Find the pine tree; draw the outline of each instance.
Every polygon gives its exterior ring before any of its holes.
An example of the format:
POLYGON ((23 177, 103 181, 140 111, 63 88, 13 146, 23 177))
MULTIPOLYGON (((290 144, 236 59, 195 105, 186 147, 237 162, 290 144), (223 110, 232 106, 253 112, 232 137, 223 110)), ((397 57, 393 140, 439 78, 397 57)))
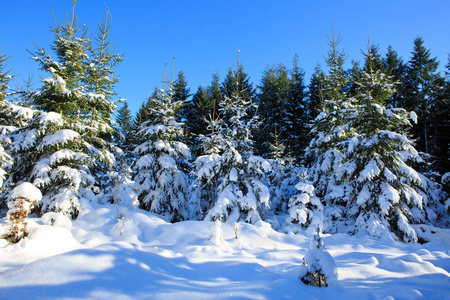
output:
POLYGON ((108 39, 111 23, 108 19, 109 9, 104 17, 103 22, 99 24, 96 38, 89 43, 89 55, 85 62, 86 66, 86 75, 83 79, 86 85, 86 96, 84 100, 82 109, 80 109, 82 117, 87 126, 85 135, 90 143, 103 150, 106 145, 106 141, 102 138, 113 131, 111 127, 112 121, 112 115, 117 106, 113 103, 111 98, 116 95, 114 91, 114 87, 118 80, 114 73, 113 68, 122 61, 122 55, 116 55, 110 48, 111 43, 108 39))
POLYGON ((157 87, 155 87, 151 96, 148 98, 146 100, 141 106, 136 114, 134 118, 134 127, 138 128, 140 126, 145 122, 150 120, 154 117, 151 114, 153 102, 152 99, 157 98, 160 91, 157 87))
POLYGON ((43 197, 39 208, 42 213, 49 211, 61 212, 74 218, 78 217, 83 201, 91 201, 96 199, 92 191, 95 180, 91 175, 89 168, 91 163, 90 157, 86 154, 87 150, 80 134, 73 129, 72 120, 54 112, 47 112, 34 117, 29 125, 13 133, 12 138, 11 150, 14 160, 14 164, 11 171, 14 182, 19 183, 26 181, 30 182, 41 190, 43 197))
POLYGON ((9 71, 5 71, 5 62, 11 57, 6 57, 6 55, 2 53, 0 53, 0 103, 5 100, 7 95, 7 91, 9 87, 9 82, 11 81, 12 77, 9 73, 8 75, 9 71))
POLYGON ((401 88, 401 84, 404 77, 405 70, 405 66, 402 58, 398 56, 398 53, 394 50, 393 50, 392 46, 389 46, 385 57, 383 61, 386 74, 392 78, 393 83, 399 85, 399 87, 388 101, 387 105, 393 108, 396 107, 402 107, 404 106, 400 91, 398 90, 401 88))
POLYGON ((242 99, 245 101, 251 101, 255 103, 256 91, 253 87, 252 83, 250 82, 250 78, 247 73, 245 73, 242 65, 239 65, 237 71, 229 70, 220 88, 222 95, 222 97, 226 97, 230 98, 234 95, 236 91, 240 91, 242 99))
POLYGON ((259 221, 269 205, 269 191, 264 181, 264 173, 270 170, 270 164, 260 157, 253 155, 251 136, 252 130, 256 128, 259 123, 256 116, 249 117, 247 114, 253 105, 249 100, 246 91, 236 89, 243 85, 239 83, 241 79, 239 70, 242 70, 238 64, 238 71, 229 77, 237 80, 234 86, 236 90, 231 94, 231 98, 227 96, 219 103, 220 111, 223 118, 216 120, 210 120, 210 125, 211 134, 202 138, 207 154, 196 159, 198 183, 200 187, 212 186, 218 189, 212 193, 213 199, 209 199, 212 207, 206 215, 205 220, 218 220, 231 223, 241 221, 252 223, 259 221))
POLYGON ((310 122, 312 122, 313 118, 309 110, 309 106, 304 78, 305 72, 299 67, 298 56, 294 56, 293 68, 290 73, 291 73, 289 83, 289 91, 284 111, 284 122, 286 126, 283 143, 287 145, 290 155, 299 161, 303 159, 304 151, 307 145, 308 126, 310 122))
POLYGON ((186 117, 185 119, 186 133, 188 136, 188 144, 192 150, 197 156, 201 155, 201 151, 200 142, 198 136, 202 134, 206 134, 207 129, 207 124, 206 120, 212 112, 213 104, 206 88, 200 86, 190 102, 186 104, 184 108, 186 117))
POLYGON ((160 90, 157 98, 150 98, 150 113, 154 118, 141 124, 139 128, 139 134, 144 142, 135 148, 135 153, 141 156, 136 164, 137 171, 135 179, 141 208, 163 215, 170 221, 175 222, 187 219, 191 212, 189 202, 189 184, 187 176, 183 169, 183 163, 190 158, 190 152, 187 146, 178 140, 182 137, 183 133, 182 123, 176 121, 176 112, 182 105, 181 101, 174 102, 171 81, 168 87, 160 90))
POLYGON ((285 121, 285 115, 284 110, 290 89, 290 84, 288 76, 288 72, 285 66, 281 64, 276 66, 267 67, 263 74, 259 88, 260 92, 258 95, 259 113, 260 116, 263 121, 261 128, 255 138, 257 154, 266 157, 270 156, 271 153, 270 148, 274 141, 275 128, 283 135, 282 139, 283 139, 287 129, 284 123, 285 121))
MULTIPOLYGON (((325 61, 329 69, 328 73, 323 75, 321 79, 322 82, 320 91, 323 102, 320 113, 313 122, 311 132, 312 138, 305 152, 306 162, 310 167, 310 181, 315 188, 315 192, 317 196, 327 202, 325 212, 328 219, 337 218, 342 215, 343 211, 339 208, 344 192, 343 188, 337 185, 335 174, 343 154, 338 147, 339 143, 347 139, 354 134, 349 127, 347 123, 348 115, 352 112, 353 104, 344 90, 349 81, 343 68, 346 56, 344 52, 338 50, 338 46, 341 39, 338 35, 337 39, 334 34, 328 41, 330 48, 328 55, 325 61)), ((326 223, 323 230, 329 230, 326 223)))
POLYGON ((86 59, 88 58, 89 41, 87 38, 87 28, 78 27, 74 3, 71 19, 66 18, 65 24, 55 24, 51 29, 54 35, 54 41, 51 47, 56 56, 56 60, 52 59, 43 48, 38 48, 38 50, 32 58, 38 62, 43 70, 51 74, 52 77, 43 79, 43 86, 34 99, 34 103, 41 109, 48 112, 52 111, 74 119, 80 116, 80 109, 84 100, 85 92, 87 88, 83 80, 86 76, 87 70, 85 66, 86 59))
POLYGON ((223 97, 220 86, 220 77, 218 73, 217 72, 213 74, 212 79, 210 86, 207 88, 210 101, 212 105, 211 113, 210 113, 213 119, 217 118, 220 116, 219 107, 219 103, 223 98, 223 97))
POLYGON ((335 261, 328 251, 325 249, 323 240, 320 235, 320 228, 318 228, 316 233, 310 243, 310 249, 306 253, 303 259, 303 266, 301 274, 299 276, 303 283, 311 286, 322 287, 326 287, 329 285, 333 285, 337 284, 338 273, 335 261))
POLYGON ((177 102, 180 101, 183 103, 186 102, 191 95, 190 93, 190 89, 186 86, 188 86, 184 73, 181 70, 178 74, 176 81, 174 81, 173 86, 173 101, 177 102))
POLYGON ((295 186, 299 193, 289 198, 288 205, 289 215, 286 219, 286 223, 288 224, 288 230, 297 233, 302 229, 307 229, 312 233, 316 232, 318 229, 323 228, 324 219, 323 210, 324 208, 319 198, 315 196, 314 187, 307 179, 308 176, 306 170, 302 170, 299 176, 299 181, 295 186))
POLYGON ((437 70, 439 63, 436 57, 431 57, 431 52, 424 47, 424 40, 419 37, 414 40, 414 48, 412 52, 412 56, 407 65, 407 72, 403 81, 402 95, 404 99, 404 109, 417 112, 418 118, 418 123, 413 126, 413 135, 417 140, 417 149, 421 152, 425 152, 425 159, 430 163, 427 155, 434 154, 435 150, 434 142, 436 139, 435 135, 440 133, 443 128, 431 128, 439 126, 439 124, 433 124, 433 118, 432 113, 438 103, 439 99, 442 95, 443 85, 443 81, 437 70))
POLYGON ((434 194, 432 183, 409 166, 409 162, 421 160, 411 141, 403 133, 402 128, 410 126, 409 118, 415 119, 415 113, 410 114, 402 108, 386 108, 386 104, 393 94, 393 85, 390 77, 386 76, 382 70, 377 68, 378 61, 373 47, 368 46, 367 53, 364 53, 366 62, 364 69, 360 71, 361 76, 356 83, 356 94, 353 106, 345 116, 346 125, 352 134, 346 136, 335 146, 339 155, 339 159, 334 161, 334 180, 327 184, 334 184, 333 192, 325 196, 327 204, 339 204, 341 212, 345 212, 345 219, 355 218, 355 231, 362 231, 374 236, 386 235, 388 229, 396 234, 399 238, 406 242, 417 241, 417 235, 409 223, 416 222, 434 221, 437 217, 431 208, 441 210, 438 198, 434 194))
POLYGON ((13 159, 10 154, 10 148, 11 140, 10 135, 19 128, 24 127, 30 120, 33 116, 34 112, 32 109, 16 105, 8 101, 8 97, 12 94, 9 90, 9 83, 13 77, 9 75, 9 71, 5 71, 6 66, 5 62, 10 58, 3 54, 0 54, 0 207, 4 207, 6 204, 8 188, 13 183, 9 176, 13 163, 13 159))
POLYGON ((319 65, 317 65, 314 72, 311 77, 310 82, 308 86, 308 94, 309 98, 308 105, 308 114, 313 121, 318 115, 321 111, 323 107, 323 102, 324 98, 323 91, 324 78, 325 74, 321 70, 319 65))
POLYGON ((123 135, 123 139, 125 142, 127 145, 129 140, 130 141, 132 137, 131 138, 133 127, 133 119, 131 113, 128 106, 128 102, 125 100, 118 110, 117 109, 116 121, 123 135))
POLYGON ((34 59, 40 63, 42 69, 51 74, 51 78, 44 78, 42 89, 34 96, 34 103, 47 112, 35 117, 30 124, 13 135, 14 142, 11 148, 15 162, 12 170, 12 174, 15 182, 29 181, 41 189, 43 196, 41 211, 60 211, 75 218, 78 214, 83 199, 94 200, 93 184, 97 182, 91 175, 91 169, 98 178, 97 171, 114 164, 114 156, 105 148, 105 142, 101 135, 111 130, 109 117, 113 106, 107 104, 114 83, 106 38, 109 28, 105 18, 104 27, 100 27, 99 37, 103 37, 95 49, 87 38, 87 29, 78 27, 74 4, 71 18, 67 17, 65 23, 51 28, 56 38, 51 48, 56 55, 55 61, 40 47, 34 59))

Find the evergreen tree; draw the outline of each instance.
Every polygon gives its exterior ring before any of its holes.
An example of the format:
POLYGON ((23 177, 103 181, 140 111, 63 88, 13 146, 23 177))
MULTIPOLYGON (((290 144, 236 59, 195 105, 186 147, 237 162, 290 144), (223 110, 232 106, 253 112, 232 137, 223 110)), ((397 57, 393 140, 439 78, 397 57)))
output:
POLYGON ((157 98, 160 91, 157 87, 155 87, 152 94, 141 106, 136 114, 134 118, 134 127, 138 128, 140 126, 145 122, 150 120, 154 117, 151 114, 153 102, 152 99, 157 98))
POLYGON ((87 71, 85 62, 88 57, 89 41, 87 38, 87 28, 78 27, 74 3, 71 19, 66 18, 65 24, 55 24, 51 29, 54 35, 54 41, 51 47, 56 56, 56 60, 52 59, 43 48, 38 48, 36 55, 32 58, 40 64, 42 70, 51 74, 52 77, 43 79, 43 86, 34 99, 34 103, 41 109, 48 112, 52 111, 74 119, 80 116, 80 110, 84 101, 85 93, 87 88, 83 80, 86 76, 87 71))
POLYGON ((190 213, 189 198, 189 184, 187 176, 183 170, 183 163, 190 158, 190 151, 184 143, 176 140, 183 136, 182 124, 175 120, 176 112, 182 105, 181 101, 173 101, 173 92, 171 82, 169 88, 160 90, 157 98, 149 98, 151 104, 149 111, 153 118, 141 124, 139 128, 139 134, 144 142, 135 148, 135 153, 141 156, 136 164, 137 171, 135 179, 141 208, 163 215, 170 221, 175 222, 187 219, 190 213))
POLYGON ((43 196, 40 206, 41 213, 49 211, 61 212, 76 218, 82 208, 80 206, 83 201, 91 201, 96 200, 92 190, 95 181, 90 172, 89 167, 91 163, 90 157, 86 153, 85 144, 80 134, 74 130, 74 125, 72 120, 54 112, 48 112, 36 116, 28 126, 15 132, 12 136, 11 150, 14 158, 14 164, 11 171, 14 183, 30 182, 41 190, 43 196))
POLYGON ((89 55, 86 61, 86 75, 83 79, 86 85, 87 93, 81 110, 81 114, 87 126, 87 130, 84 134, 89 142, 102 149, 106 146, 106 141, 102 138, 113 131, 111 127, 112 121, 112 114, 117 107, 115 103, 111 101, 113 96, 115 96, 114 87, 118 80, 114 73, 113 68, 122 61, 122 55, 116 55, 110 48, 111 43, 108 39, 111 23, 108 19, 109 9, 97 30, 97 35, 93 42, 90 40, 89 49, 89 55))
POLYGON ((9 72, 10 71, 5 71, 5 62, 11 57, 6 57, 6 55, 2 53, 0 53, 0 103, 5 100, 7 95, 7 91, 9 87, 9 85, 8 85, 12 78, 12 76, 8 74, 9 72))
POLYGON ((196 159, 198 183, 200 187, 212 186, 218 189, 209 194, 214 198, 209 200, 212 207, 206 215, 205 220, 218 220, 231 223, 241 221, 252 223, 259 221, 269 205, 269 191, 264 181, 264 173, 270 170, 270 164, 262 158, 252 154, 251 131, 256 128, 259 123, 256 116, 250 117, 247 114, 253 105, 248 99, 245 91, 236 89, 241 86, 239 73, 242 68, 238 65, 238 71, 228 77, 238 80, 235 85, 236 90, 231 94, 231 98, 226 95, 219 105, 221 114, 224 118, 217 120, 210 120, 210 125, 211 134, 203 137, 203 144, 208 154, 196 159))
POLYGON ((230 98, 234 95, 236 91, 240 91, 242 99, 245 101, 251 101, 255 103, 256 91, 253 87, 252 83, 250 82, 250 78, 247 73, 245 73, 242 65, 239 66, 237 71, 229 70, 220 88, 222 95, 222 97, 226 97, 230 98))
POLYGON ((0 207, 5 207, 9 196, 7 195, 9 186, 13 185, 10 175, 13 163, 13 159, 10 152, 11 144, 12 140, 10 135, 14 133, 19 128, 26 126, 33 116, 34 112, 32 109, 16 105, 8 101, 8 97, 12 94, 9 90, 9 83, 12 78, 8 71, 4 71, 6 67, 5 63, 9 57, 3 54, 0 54, 0 207))
POLYGON ((178 74, 176 81, 173 84, 173 101, 177 102, 180 101, 183 103, 187 101, 190 96, 190 90, 187 86, 188 84, 184 74, 181 70, 178 74))
POLYGON ((109 53, 106 38, 109 28, 107 20, 99 29, 99 41, 95 48, 86 37, 87 29, 78 27, 74 4, 71 18, 67 17, 65 22, 52 28, 55 38, 52 48, 56 56, 55 61, 40 47, 35 58, 43 70, 50 73, 52 77, 43 79, 43 86, 34 98, 34 103, 43 110, 48 112, 35 117, 28 126, 15 133, 12 148, 15 161, 12 172, 15 182, 29 181, 40 188, 43 194, 42 212, 51 210, 60 211, 75 218, 79 214, 81 199, 93 199, 93 184, 99 182, 90 175, 103 176, 98 170, 104 170, 115 163, 114 156, 106 148, 102 135, 111 130, 110 116, 114 106, 107 101, 113 93, 111 89, 115 82, 113 73, 110 68, 115 65, 113 55, 109 53))
POLYGON ((325 75, 321 69, 319 65, 317 65, 314 72, 311 77, 310 82, 308 86, 308 94, 309 98, 308 105, 308 114, 313 121, 319 114, 323 107, 323 102, 324 98, 323 91, 324 77, 325 75))
POLYGON ((132 117, 131 112, 129 109, 127 101, 125 100, 122 105, 118 110, 117 112, 116 121, 120 128, 125 138, 125 141, 130 140, 131 136, 130 137, 133 127, 133 121, 132 117))
POLYGON ((304 71, 299 66, 297 54, 294 58, 293 68, 290 73, 291 73, 289 84, 289 91, 284 111, 284 122, 286 126, 283 143, 288 146, 288 150, 292 157, 296 158, 298 162, 303 158, 303 154, 307 144, 308 125, 313 119, 309 110, 309 106, 304 78, 304 71))
POLYGON ((324 208, 319 198, 315 196, 314 190, 314 186, 308 182, 306 170, 303 170, 299 175, 299 181, 295 186, 299 193, 291 197, 288 202, 289 215, 286 219, 286 223, 288 224, 288 231, 298 233, 302 229, 307 229, 312 233, 323 227, 324 218, 323 211, 324 208))
POLYGON ((309 174, 310 182, 315 188, 315 194, 326 202, 324 213, 328 221, 324 225, 323 231, 330 231, 332 225, 329 221, 343 217, 345 200, 344 195, 345 189, 337 184, 336 173, 343 154, 338 146, 342 142, 352 137, 354 133, 347 123, 350 114, 352 113, 354 104, 345 92, 345 88, 349 81, 343 68, 346 56, 344 52, 338 50, 338 46, 341 39, 333 34, 333 36, 328 41, 330 48, 328 52, 328 56, 325 60, 329 70, 327 74, 321 75, 321 82, 320 97, 324 98, 320 113, 313 122, 311 132, 312 138, 305 152, 306 162, 310 167, 309 174))
POLYGON ((393 50, 392 46, 389 46, 385 57, 383 60, 384 65, 385 73, 392 78, 393 83, 399 86, 394 93, 389 101, 388 99, 387 105, 393 108, 396 107, 404 107, 403 100, 400 93, 401 85, 403 79, 405 74, 405 65, 401 57, 399 57, 397 51, 393 50))
POLYGON ((185 125, 187 129, 185 133, 189 136, 188 139, 188 144, 193 151, 197 156, 201 155, 200 140, 199 142, 198 136, 201 134, 206 134, 207 129, 207 124, 206 120, 212 112, 213 106, 211 99, 206 88, 200 86, 190 102, 186 104, 184 108, 186 113, 186 121, 185 125))
POLYGON ((438 128, 439 124, 434 124, 432 114, 438 104, 439 107, 439 99, 442 95, 443 85, 443 81, 437 70, 439 62, 436 57, 431 57, 431 52, 424 47, 424 40, 419 37, 414 40, 414 48, 412 52, 412 56, 407 65, 407 72, 403 81, 403 87, 402 91, 404 100, 404 109, 414 111, 418 114, 418 123, 413 126, 413 135, 417 140, 417 148, 420 152, 424 152, 426 160, 428 161, 428 155, 435 153, 435 145, 436 135, 440 135, 443 128, 438 128))
POLYGON ((260 92, 258 95, 259 113, 260 116, 263 121, 261 128, 255 136, 257 154, 267 157, 271 155, 271 145, 275 142, 274 138, 276 134, 275 131, 277 129, 279 133, 283 134, 282 140, 283 139, 287 129, 284 123, 286 121, 284 111, 290 89, 290 84, 288 76, 288 72, 285 66, 281 64, 276 66, 267 67, 263 74, 259 88, 260 92))
POLYGON ((418 173, 408 163, 422 160, 414 148, 412 141, 402 134, 403 128, 409 126, 409 118, 416 119, 415 113, 410 114, 402 108, 386 109, 386 103, 393 93, 393 85, 391 79, 381 70, 374 70, 377 60, 373 48, 369 47, 365 57, 367 62, 362 70, 357 86, 355 99, 351 100, 353 105, 342 115, 345 129, 337 127, 332 128, 332 132, 339 131, 346 132, 338 142, 333 143, 333 155, 329 161, 321 161, 321 164, 315 164, 312 169, 314 174, 320 174, 324 171, 329 172, 331 164, 333 172, 327 177, 325 200, 326 204, 325 215, 327 220, 343 220, 356 219, 355 231, 363 231, 375 236, 386 235, 388 230, 396 233, 404 242, 417 241, 417 236, 409 222, 419 222, 434 221, 437 216, 433 210, 443 212, 442 208, 430 181, 418 173))

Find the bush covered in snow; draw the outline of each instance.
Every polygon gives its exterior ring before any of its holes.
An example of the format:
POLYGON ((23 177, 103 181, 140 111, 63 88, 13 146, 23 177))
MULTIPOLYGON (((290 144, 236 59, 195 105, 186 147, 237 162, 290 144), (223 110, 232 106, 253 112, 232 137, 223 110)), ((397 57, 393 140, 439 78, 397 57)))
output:
POLYGON ((322 238, 320 236, 320 228, 318 228, 316 233, 311 241, 310 248, 305 255, 303 259, 303 266, 299 277, 305 284, 318 287, 326 287, 329 285, 336 285, 338 276, 336 264, 333 258, 325 248, 322 238))
POLYGON ((10 201, 8 203, 8 218, 11 223, 10 232, 6 235, 6 239, 14 243, 18 242, 24 237, 28 236, 28 232, 26 219, 31 210, 35 207, 42 197, 41 191, 29 182, 25 182, 15 187, 12 193, 10 201))

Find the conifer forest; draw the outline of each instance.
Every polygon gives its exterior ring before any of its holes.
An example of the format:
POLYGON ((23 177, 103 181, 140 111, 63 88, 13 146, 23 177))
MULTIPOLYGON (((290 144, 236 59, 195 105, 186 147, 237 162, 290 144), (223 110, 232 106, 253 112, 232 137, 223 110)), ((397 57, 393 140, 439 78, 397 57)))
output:
POLYGON ((449 296, 450 192, 450 55, 442 61, 435 57, 423 38, 418 37, 411 43, 410 57, 401 57, 393 47, 382 49, 372 40, 366 41, 362 61, 352 60, 341 47, 342 36, 337 28, 324 37, 328 46, 322 61, 307 78, 300 57, 295 54, 290 65, 278 64, 266 66, 259 82, 252 82, 239 51, 226 74, 215 73, 196 89, 188 87, 189 77, 182 71, 176 71, 177 61, 161 62, 162 78, 155 88, 136 86, 148 91, 148 99, 142 99, 138 111, 132 112, 127 101, 116 95, 115 85, 128 74, 117 74, 116 69, 127 56, 117 52, 110 37, 111 20, 106 13, 95 29, 79 24, 75 5, 65 18, 57 17, 51 28, 54 38, 51 45, 36 45, 29 52, 36 68, 47 74, 36 83, 14 88, 7 40, 0 56, 0 249, 0 299, 19 299, 27 296, 14 285, 25 277, 30 283, 30 299, 53 299, 69 297, 76 287, 59 280, 57 275, 45 275, 61 284, 51 287, 41 284, 33 269, 46 271, 74 262, 76 255, 87 257, 79 266, 90 271, 97 255, 99 269, 106 265, 102 253, 115 253, 111 276, 120 278, 120 262, 139 261, 141 267, 123 267, 133 274, 132 290, 96 277, 104 294, 90 285, 90 293, 74 294, 76 299, 102 299, 127 295, 132 299, 144 299, 157 294, 160 299, 236 298, 271 299, 303 295, 307 298, 332 298, 336 293, 346 299, 364 299, 368 293, 375 293, 375 299, 415 299, 428 298, 443 299, 449 296), (344 257, 366 265, 377 276, 418 270, 421 288, 410 289, 404 281, 351 291, 353 274, 344 257), (234 274, 229 279, 203 278, 211 268, 234 274), (305 285, 332 287, 324 294, 304 289, 305 285), (404 267, 395 264, 388 255, 395 248, 397 261, 404 262, 404 267), (151 286, 137 284, 146 276, 154 281, 151 286), (51 250, 37 250, 46 243, 53 245, 51 250), (30 265, 32 254, 43 258, 30 265), (133 289, 138 286, 145 287, 145 295, 133 289), (175 277, 168 277, 157 270, 167 270, 175 277), (269 289, 259 294, 265 283, 270 282, 269 289), (200 283, 210 282, 212 292, 200 283), (252 281, 237 274, 251 274, 252 281), (46 294, 41 294, 40 285, 45 286, 46 294), (358 250, 362 255, 360 261, 356 260, 358 250))

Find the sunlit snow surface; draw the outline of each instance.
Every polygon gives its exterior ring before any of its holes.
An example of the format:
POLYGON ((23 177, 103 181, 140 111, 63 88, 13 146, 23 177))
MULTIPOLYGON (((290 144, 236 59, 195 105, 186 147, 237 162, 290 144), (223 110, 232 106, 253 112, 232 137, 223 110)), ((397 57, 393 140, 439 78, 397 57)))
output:
MULTIPOLYGON (((29 220, 30 236, 17 244, 0 244, 0 299, 239 299, 450 299, 450 230, 423 226, 414 228, 424 237, 432 241, 426 244, 407 244, 361 236, 335 235, 324 235, 325 246, 334 259, 338 270, 338 285, 321 288, 306 286, 298 278, 303 258, 309 248, 311 236, 279 233, 271 229, 267 223, 259 222, 255 225, 241 223, 237 226, 219 223, 190 221, 173 224, 167 223, 153 214, 129 208, 121 208, 121 214, 125 214, 125 219, 117 223, 116 206, 104 205, 83 214, 69 227, 65 218, 63 223, 58 216, 46 216, 43 221, 37 218, 29 220)), ((0 224, 0 234, 7 228, 5 217, 0 224)))

